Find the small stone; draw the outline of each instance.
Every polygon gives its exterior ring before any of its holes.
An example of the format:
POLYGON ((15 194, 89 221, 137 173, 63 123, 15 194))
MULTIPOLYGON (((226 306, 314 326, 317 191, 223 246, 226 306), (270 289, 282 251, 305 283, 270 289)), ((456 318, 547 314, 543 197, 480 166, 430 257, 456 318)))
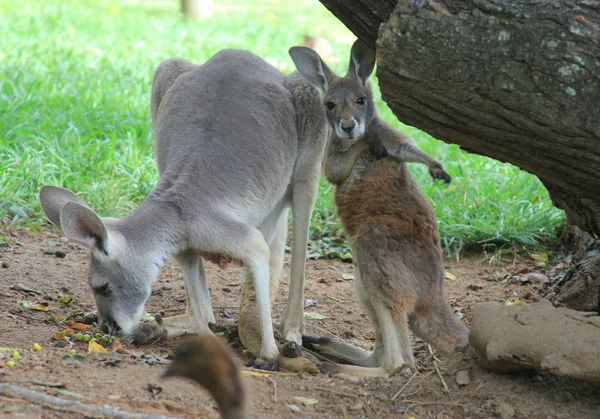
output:
POLYGON ((360 383, 360 378, 346 374, 342 373, 338 373, 340 374, 335 375, 339 378, 350 382, 356 384, 360 383))
POLYGON ((167 282, 168 283, 164 283, 161 287, 162 290, 170 290, 172 289, 172 285, 171 284, 167 282))
POLYGON ((69 241, 70 240, 66 237, 61 237, 60 240, 61 243, 68 243, 69 241))
POLYGON ((352 411, 359 411, 363 409, 363 404, 359 403, 358 403, 349 408, 352 411))
POLYGON ((342 277, 342 279, 347 280, 354 280, 355 278, 353 274, 343 274, 342 277))
POLYGON ((231 289, 227 287, 223 287, 222 290, 222 291, 227 293, 231 293, 231 289))
POLYGON ((533 272, 535 273, 529 273, 520 278, 521 283, 525 283, 529 282, 535 284, 542 284, 548 282, 548 278, 545 274, 537 273, 533 272))
POLYGON ((515 414, 515 410, 513 406, 505 402, 500 402, 495 410, 496 414, 501 418, 510 418, 514 416, 515 414))
POLYGON ((1 267, 6 269, 10 267, 9 266, 8 262, 3 261, 1 264, 1 267))
POLYGON ((467 370, 462 370, 457 373, 455 378, 456 382, 459 386, 465 386, 469 384, 470 382, 470 378, 469 374, 467 370))
POLYGON ((65 258, 67 254, 65 251, 60 250, 56 250, 55 253, 54 253, 57 258, 65 258))
POLYGON ((480 284, 479 284, 472 283, 467 285, 467 288, 471 290, 476 290, 474 291, 480 290, 484 288, 484 286, 480 284))
POLYGON ((293 404, 287 404, 285 405, 291 412, 296 413, 300 413, 302 412, 300 408, 297 405, 293 404))
POLYGON ((48 246, 52 248, 53 248, 54 246, 55 248, 58 243, 57 241, 52 240, 48 241, 48 246))

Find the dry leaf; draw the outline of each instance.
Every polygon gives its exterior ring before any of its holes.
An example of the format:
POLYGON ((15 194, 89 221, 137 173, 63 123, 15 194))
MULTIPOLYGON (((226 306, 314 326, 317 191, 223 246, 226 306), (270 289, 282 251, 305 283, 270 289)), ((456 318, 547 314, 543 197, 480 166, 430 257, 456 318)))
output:
POLYGON ((100 353, 107 352, 106 348, 96 342, 92 341, 89 341, 87 351, 89 353, 100 353))
POLYGON ((64 325, 77 330, 83 331, 87 331, 95 328, 91 325, 87 325, 82 323, 77 323, 73 321, 67 321, 63 323, 65 324, 64 325))
POLYGON ((241 371, 243 375, 254 377, 269 377, 269 374, 265 373, 258 372, 249 370, 243 370, 241 371))
POLYGON ((445 278, 449 280, 454 281, 457 279, 455 275, 451 274, 451 273, 446 271, 445 274, 445 278))
POLYGON ((70 303, 73 299, 73 297, 69 295, 60 295, 59 297, 59 301, 64 304, 66 305, 70 303))
POLYGON ((305 319, 314 320, 322 320, 326 318, 325 316, 317 313, 311 312, 305 312, 304 315, 305 319))
POLYGON ((505 305, 509 306, 516 305, 520 304, 520 300, 518 297, 514 297, 505 301, 504 304, 505 305))
POLYGON ((28 301, 21 301, 21 306, 26 309, 46 312, 52 310, 52 306, 51 308, 48 303, 44 302, 34 303, 32 303, 28 301))
POLYGON ((314 405, 318 403, 318 400, 314 398, 307 398, 299 396, 295 396, 294 398, 293 396, 293 400, 302 404, 306 406, 314 405))

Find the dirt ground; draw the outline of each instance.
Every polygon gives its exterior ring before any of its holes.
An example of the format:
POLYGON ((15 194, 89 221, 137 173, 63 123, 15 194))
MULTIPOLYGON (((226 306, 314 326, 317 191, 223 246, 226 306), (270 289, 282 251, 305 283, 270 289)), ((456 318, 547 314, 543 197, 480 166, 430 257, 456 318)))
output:
MULTIPOLYGON (((48 230, 37 233, 22 230, 12 233, 0 253, 0 347, 20 348, 21 357, 12 368, 5 366, 10 354, 0 352, 0 381, 32 389, 67 399, 77 399, 86 404, 119 406, 123 411, 175 417, 218 418, 218 413, 209 395, 193 384, 180 379, 160 380, 163 357, 172 352, 179 341, 158 342, 139 348, 122 345, 131 353, 119 354, 111 350, 102 354, 86 354, 87 343, 77 341, 70 347, 56 336, 66 327, 56 318, 94 309, 93 298, 86 281, 87 254, 85 249, 69 242, 62 243, 56 231, 48 230), (20 303, 24 301, 45 302, 53 309, 48 312, 25 309, 20 303), (71 348, 84 356, 80 362, 64 358, 71 348), (39 295, 11 289, 16 283, 38 291, 39 295), (65 259, 43 252, 48 249, 66 251, 65 259), (61 303, 58 295, 70 295, 74 299, 68 304, 61 303), (31 352, 34 342, 42 346, 42 351, 31 352), (47 384, 63 384, 59 390, 47 384)), ((398 374, 387 379, 364 379, 354 382, 337 377, 302 375, 287 372, 273 373, 267 377, 251 375, 249 371, 243 371, 252 417, 279 418, 323 417, 330 418, 485 418, 492 417, 561 418, 600 418, 600 388, 584 383, 538 374, 501 375, 485 371, 477 365, 471 352, 451 359, 440 358, 420 341, 414 345, 418 367, 415 373, 398 374), (468 371, 469 383, 459 386, 456 381, 457 371, 468 371), (318 400, 314 405, 304 406, 297 396, 318 400), (293 412, 287 405, 295 405, 301 412, 293 412)), ((350 275, 351 265, 335 261, 309 261, 307 268, 306 311, 326 316, 321 320, 307 320, 307 334, 340 336, 368 349, 375 337, 354 293, 350 275)), ((511 275, 535 271, 544 273, 544 269, 535 267, 532 260, 503 260, 496 264, 480 255, 446 263, 446 269, 455 279, 446 280, 448 299, 469 324, 473 305, 481 301, 503 301, 516 296, 527 301, 545 291, 549 285, 524 284, 511 275)), ((220 271, 216 266, 206 264, 216 318, 219 323, 231 324, 236 321, 240 290, 240 276, 237 268, 220 271)), ((162 272, 147 306, 147 313, 164 312, 167 316, 182 313, 185 309, 183 283, 176 263, 169 263, 162 272)), ((57 411, 16 398, 0 395, 0 416, 12 417, 71 418, 84 417, 81 413, 57 411)), ((290 264, 287 256, 274 313, 275 320, 279 320, 285 306, 290 264)), ((236 352, 243 361, 249 358, 240 348, 236 352)))

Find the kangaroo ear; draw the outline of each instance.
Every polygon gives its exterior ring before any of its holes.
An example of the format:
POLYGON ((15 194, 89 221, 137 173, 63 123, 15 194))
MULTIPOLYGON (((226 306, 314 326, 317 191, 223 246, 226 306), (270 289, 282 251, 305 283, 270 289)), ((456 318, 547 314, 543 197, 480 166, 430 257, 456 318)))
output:
POLYGON ((367 86, 368 80, 373 71, 376 61, 376 55, 375 50, 371 49, 363 42, 357 39, 354 43, 351 49, 351 55, 348 72, 348 76, 360 82, 363 86, 367 86))
POLYGON ((301 46, 296 46, 289 49, 289 53, 297 68, 307 81, 317 87, 322 91, 326 91, 332 79, 337 75, 326 65, 317 52, 310 48, 301 46))
POLYGON ((62 209, 60 215, 60 224, 67 237, 73 240, 83 244, 93 250, 99 251, 108 255, 108 233, 104 224, 98 215, 88 207, 75 202, 68 202, 62 209))
POLYGON ((42 208, 49 220, 54 224, 61 227, 60 216, 62 208, 69 202, 74 202, 88 208, 90 207, 80 198, 72 192, 66 189, 50 185, 46 185, 40 190, 39 197, 42 208))

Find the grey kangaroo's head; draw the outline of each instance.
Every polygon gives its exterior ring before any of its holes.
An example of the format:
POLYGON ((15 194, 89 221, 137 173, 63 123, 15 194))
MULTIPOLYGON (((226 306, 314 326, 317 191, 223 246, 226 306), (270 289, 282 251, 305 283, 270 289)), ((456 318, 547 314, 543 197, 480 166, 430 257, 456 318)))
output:
POLYGON ((88 279, 96 300, 99 322, 98 326, 106 333, 118 335, 128 335, 139 322, 144 311, 144 305, 151 292, 151 285, 158 276, 159 267, 148 259, 148 255, 131 245, 118 230, 118 219, 101 218, 80 198, 68 190, 52 186, 44 186, 40 192, 40 202, 47 217, 56 225, 60 226, 67 237, 88 247, 91 254, 91 258, 88 279))
POLYGON ((358 39, 352 46, 349 67, 347 75, 343 77, 337 77, 323 61, 316 51, 306 47, 292 47, 289 52, 299 72, 312 84, 324 93, 324 104, 327 117, 330 125, 339 139, 355 141, 361 138, 364 134, 368 125, 375 115, 375 107, 369 80, 375 64, 375 52, 358 39))

